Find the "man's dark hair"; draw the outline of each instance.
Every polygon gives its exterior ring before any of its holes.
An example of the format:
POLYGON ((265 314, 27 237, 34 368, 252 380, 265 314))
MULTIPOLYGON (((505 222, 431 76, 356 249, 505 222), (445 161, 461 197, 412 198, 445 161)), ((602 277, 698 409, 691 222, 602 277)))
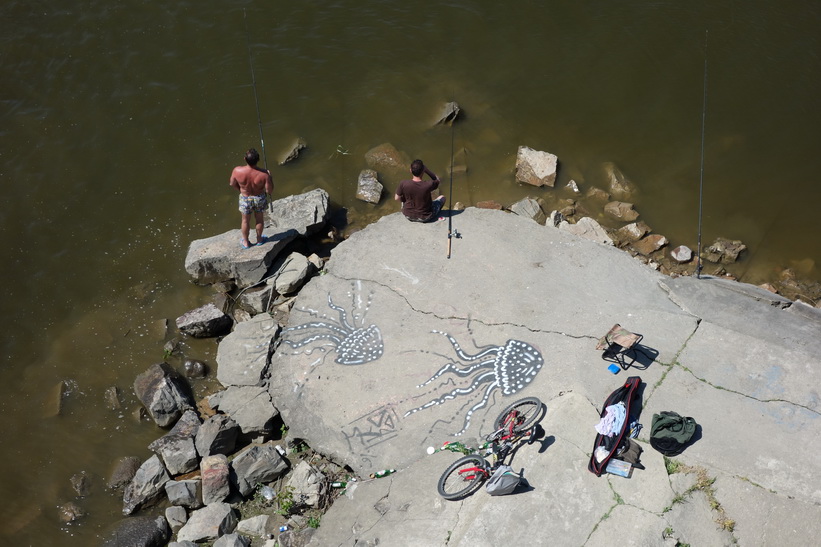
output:
POLYGON ((417 159, 412 162, 410 167, 412 175, 419 177, 424 173, 425 167, 422 161, 417 159))
POLYGON ((245 160, 248 165, 254 166, 258 163, 259 159, 259 154, 256 149, 252 148, 246 152, 245 156, 245 160))

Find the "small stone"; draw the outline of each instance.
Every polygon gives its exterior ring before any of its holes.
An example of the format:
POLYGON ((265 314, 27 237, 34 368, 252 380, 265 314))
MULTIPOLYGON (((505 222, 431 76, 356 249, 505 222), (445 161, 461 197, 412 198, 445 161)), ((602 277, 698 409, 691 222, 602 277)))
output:
POLYGON ((684 245, 680 245, 671 251, 671 257, 679 263, 686 263, 692 260, 693 256, 693 251, 688 247, 684 245))
POLYGON ((85 497, 89 495, 91 488, 91 480, 88 476, 85 471, 81 471, 81 472, 73 475, 70 479, 71 484, 73 489, 79 497, 85 497))
POLYGON ((67 524, 73 522, 82 517, 85 516, 85 511, 74 502, 69 502, 60 506, 58 512, 58 516, 60 521, 67 524))
POLYGON ((571 179, 566 186, 569 189, 573 192, 577 194, 581 192, 576 181, 571 179))
POLYGON ((186 377, 191 378, 203 378, 207 375, 208 369, 207 365, 202 361, 191 359, 189 359, 184 362, 184 368, 186 377))

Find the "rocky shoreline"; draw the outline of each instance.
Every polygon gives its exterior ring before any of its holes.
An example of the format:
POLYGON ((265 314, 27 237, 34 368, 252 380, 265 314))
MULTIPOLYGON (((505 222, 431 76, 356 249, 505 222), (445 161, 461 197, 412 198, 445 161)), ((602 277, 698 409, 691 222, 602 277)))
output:
MULTIPOLYGON (((265 243, 244 251, 237 245, 239 229, 191 243, 184 266, 194 282, 216 288, 214 301, 180 316, 175 323, 181 336, 218 338, 215 376, 223 388, 196 402, 190 385, 208 373, 208 365, 187 359, 181 372, 164 362, 153 365, 135 379, 134 390, 150 418, 168 432, 147 447, 154 455, 145 461, 131 456, 119 461, 109 481, 109 488, 123 491, 123 513, 130 516, 114 526, 104 545, 164 545, 174 536, 173 546, 212 542, 214 546, 249 545, 305 545, 321 520, 322 513, 349 482, 358 480, 353 470, 336 457, 315 453, 302 439, 291 438, 269 389, 271 363, 299 289, 314 276, 322 275, 327 258, 290 251, 294 242, 320 238, 341 239, 338 228, 328 229, 331 212, 328 194, 320 189, 277 201, 266 216, 265 243)), ((541 224, 622 249, 654 269, 671 276, 693 275, 700 259, 687 248, 666 252, 667 240, 638 219, 638 214, 629 200, 635 189, 614 165, 607 164, 609 189, 589 188, 582 199, 526 198, 507 207, 494 203, 479 203, 478 207, 507 210, 541 224), (606 227, 593 217, 621 225, 606 227)), ((555 180, 556 158, 522 147, 517 162, 517 179, 537 187, 555 180)), ((703 273, 730 278, 721 264, 733 262, 744 250, 743 243, 719 239, 705 248, 703 273)), ((788 295, 792 286, 810 305, 817 306, 821 291, 811 283, 795 281, 766 289, 788 295)), ((360 177, 359 199, 379 202, 382 193, 375 170, 365 170, 360 177)), ((384 145, 366 157, 372 168, 399 165, 404 157, 392 147, 384 145)), ((64 507, 65 522, 83 517, 81 507, 64 507)), ((165 347, 168 356, 174 355, 177 346, 172 342, 165 347)), ((577 185, 570 181, 567 191, 582 195, 577 185)))

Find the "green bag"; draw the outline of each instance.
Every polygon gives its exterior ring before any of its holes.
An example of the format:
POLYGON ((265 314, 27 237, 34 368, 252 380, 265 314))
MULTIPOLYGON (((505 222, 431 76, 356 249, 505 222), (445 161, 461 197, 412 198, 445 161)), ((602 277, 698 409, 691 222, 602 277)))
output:
POLYGON ((678 413, 670 411, 663 411, 653 416, 650 438, 651 446, 666 456, 675 456, 680 454, 690 442, 696 430, 697 425, 693 417, 682 417, 678 413))

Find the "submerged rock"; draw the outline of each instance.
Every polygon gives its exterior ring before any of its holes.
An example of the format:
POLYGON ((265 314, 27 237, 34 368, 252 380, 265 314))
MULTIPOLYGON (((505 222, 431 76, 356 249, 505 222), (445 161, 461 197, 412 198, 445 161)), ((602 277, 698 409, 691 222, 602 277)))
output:
POLYGON ((447 102, 442 108, 434 125, 439 125, 443 124, 448 125, 452 124, 457 118, 461 110, 457 102, 447 102))
POLYGON ((399 151, 391 143, 384 143, 369 150, 365 155, 365 160, 368 166, 373 169, 378 170, 382 168, 396 170, 407 170, 410 164, 410 160, 408 159, 407 155, 399 151))
POLYGON ((299 156, 299 152, 307 147, 307 142, 303 138, 299 137, 281 157, 278 165, 284 165, 294 160, 299 156))
POLYGON ((742 252, 746 250, 746 246, 740 240, 731 240, 724 238, 717 238, 711 245, 706 248, 703 254, 703 258, 712 262, 726 264, 731 264, 736 262, 742 252))
POLYGON ((558 160, 556 155, 547 152, 537 151, 525 146, 520 146, 518 150, 516 164, 516 180, 536 186, 546 186, 553 187, 556 179, 557 164, 558 160))

